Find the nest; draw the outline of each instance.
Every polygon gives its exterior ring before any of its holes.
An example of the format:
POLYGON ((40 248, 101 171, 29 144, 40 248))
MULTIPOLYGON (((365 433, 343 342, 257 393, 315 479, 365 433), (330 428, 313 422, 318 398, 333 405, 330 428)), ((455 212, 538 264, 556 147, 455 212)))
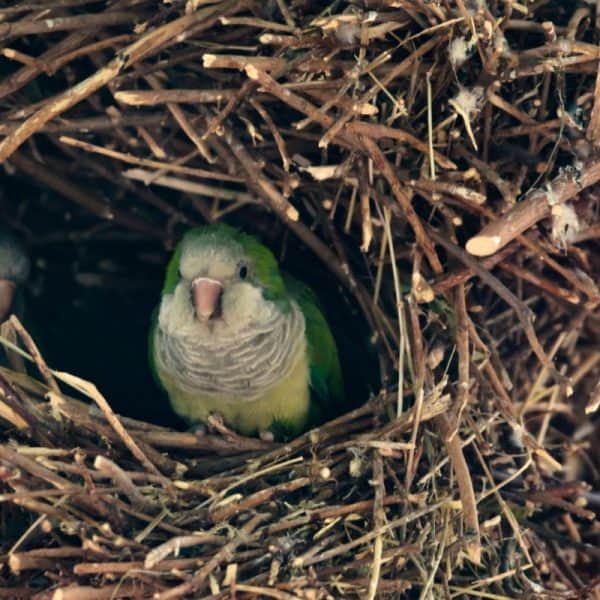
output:
MULTIPOLYGON (((304 271, 323 271, 352 310, 346 327, 366 323, 378 368, 376 392, 349 412, 285 444, 240 437, 214 417, 204 437, 116 414, 112 399, 83 378, 50 368, 17 318, 3 326, 3 345, 38 367, 34 376, 6 367, 0 371, 2 563, 0 597, 45 599, 160 598, 592 598, 599 588, 598 462, 596 411, 600 403, 599 225, 600 105, 597 83, 599 29, 593 3, 469 1, 270 2, 117 0, 113 2, 45 0, 0 8, 2 59, 0 142, 6 220, 40 256, 54 243, 95 244, 119 263, 122 240, 158 250, 160 259, 146 264, 158 281, 168 250, 186 227, 225 218, 262 237, 304 271)), ((92 278, 79 273, 78 284, 91 285, 92 278)))

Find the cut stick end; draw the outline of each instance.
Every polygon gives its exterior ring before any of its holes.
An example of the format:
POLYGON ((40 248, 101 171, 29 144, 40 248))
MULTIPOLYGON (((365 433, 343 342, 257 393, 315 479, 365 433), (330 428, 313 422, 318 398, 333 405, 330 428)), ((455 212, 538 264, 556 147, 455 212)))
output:
POLYGON ((295 222, 299 220, 299 212, 294 207, 290 205, 286 210, 286 215, 290 220, 295 222))
POLYGON ((499 236, 477 235, 468 240, 466 244, 466 249, 471 255, 482 257, 494 254, 501 246, 501 239, 499 236))
POLYGON ((204 68, 211 68, 214 64, 217 58, 216 55, 207 53, 202 56, 203 64, 204 68))
POLYGON ((473 541, 468 543, 466 548, 466 552, 468 557, 471 562, 478 566, 481 565, 481 546, 479 541, 473 541))
POLYGON ((22 564, 20 559, 18 555, 14 554, 10 554, 8 560, 8 564, 11 571, 15 574, 19 574, 21 570, 22 564))
POLYGON ((245 70, 246 74, 250 79, 254 80, 258 79, 258 69, 253 65, 249 64, 245 66, 245 70))
POLYGON ((115 100, 116 100, 125 104, 129 104, 132 103, 132 99, 136 96, 136 94, 129 91, 117 91, 114 95, 115 100))

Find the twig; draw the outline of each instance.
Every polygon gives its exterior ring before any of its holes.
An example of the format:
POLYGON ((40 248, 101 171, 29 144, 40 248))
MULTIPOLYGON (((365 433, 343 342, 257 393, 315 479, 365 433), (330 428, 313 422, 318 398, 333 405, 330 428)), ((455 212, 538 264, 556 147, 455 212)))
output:
POLYGON ((383 504, 383 499, 385 496, 385 489, 383 467, 383 460, 379 451, 375 450, 373 454, 372 466, 373 470, 373 484, 375 488, 375 498, 373 504, 373 519, 375 527, 379 532, 374 541, 373 552, 373 558, 371 566, 371 572, 367 596, 368 600, 374 600, 377 596, 381 573, 381 566, 383 547, 383 541, 381 531, 385 524, 385 516, 383 504))
POLYGON ((29 334, 22 325, 17 316, 13 314, 10 317, 10 323, 17 332, 26 348, 27 348, 40 372, 46 381, 50 389, 55 393, 60 394, 60 389, 56 381, 33 340, 29 334))
POLYGON ((533 351, 544 366, 550 369, 553 374, 559 381, 563 381, 554 368, 544 351, 538 339, 532 324, 532 320, 533 316, 531 312, 510 290, 494 277, 489 272, 482 268, 478 262, 457 246, 447 240, 441 235, 431 229, 429 231, 432 238, 449 252, 460 260, 470 268, 503 299, 514 309, 518 318, 522 325, 533 351))
POLYGON ((0 23, 0 40, 5 41, 11 38, 34 34, 52 33, 58 31, 83 30, 96 27, 101 27, 119 25, 131 22, 131 13, 124 11, 107 12, 99 14, 83 14, 72 17, 58 17, 39 20, 24 20, 14 23, 0 23))
MULTIPOLYGON (((30 137, 38 131, 49 121, 79 103, 102 87, 106 85, 127 68, 185 32, 186 30, 204 19, 209 21, 215 18, 219 11, 228 6, 225 2, 225 7, 220 5, 208 7, 177 19, 150 31, 125 48, 112 60, 94 74, 49 102, 17 128, 13 134, 0 141, 0 165, 10 156, 30 137)), ((128 21, 131 15, 126 12, 128 21)))
POLYGON ((211 533, 206 534, 182 536, 175 537, 170 539, 166 542, 156 547, 146 555, 143 565, 144 569, 150 569, 164 561, 166 557, 172 554, 177 556, 182 548, 183 549, 205 544, 212 544, 221 542, 222 538, 211 533))
POLYGON ((547 190, 538 189, 517 204, 499 219, 485 226, 477 235, 470 238, 466 245, 467 251, 476 256, 487 256, 497 251, 539 221, 549 216, 552 208, 573 198, 584 189, 594 184, 600 180, 600 160, 596 159, 586 164, 577 175, 571 172, 561 175, 554 180, 547 190))
POLYGON ((171 488, 172 482, 163 476, 154 465, 150 462, 130 435, 112 410, 106 400, 98 390, 95 385, 71 374, 63 372, 53 371, 53 374, 59 379, 94 400, 104 415, 108 422, 117 433, 127 447, 149 472, 159 477, 167 489, 171 488))
POLYGON ((423 250, 432 268, 436 274, 440 274, 444 270, 430 240, 417 214, 411 204, 409 199, 396 175, 392 166, 387 160, 379 147, 374 141, 367 137, 362 137, 362 142, 377 168, 387 180, 394 195, 400 205, 407 220, 411 225, 414 231, 417 242, 423 250))
POLYGON ((140 232, 155 239, 164 239, 164 234, 161 229, 118 208, 110 206, 103 202, 94 194, 86 189, 71 182, 58 174, 59 169, 51 169, 27 156, 22 151, 11 156, 11 163, 30 177, 41 182, 46 186, 56 191, 73 202, 83 207, 90 212, 100 218, 117 223, 123 226, 140 232))
MULTIPOLYGON (((219 181, 240 182, 242 178, 222 173, 216 173, 213 171, 153 160, 145 159, 124 153, 66 136, 60 136, 59 142, 87 151, 110 157, 123 162, 187 175, 203 179, 214 179, 219 181)), ((143 121, 139 123, 133 122, 129 123, 116 121, 114 125, 144 125, 143 121)))
POLYGON ((477 506, 473 484, 468 466, 462 450, 462 443, 459 436, 453 428, 447 416, 442 414, 434 420, 445 443, 452 466, 457 479, 464 518, 467 530, 466 551, 470 560, 477 565, 481 564, 481 544, 477 506))
POLYGON ((106 457, 98 455, 94 462, 94 466, 98 471, 111 478, 115 483, 129 499, 133 506, 137 508, 147 509, 154 507, 154 504, 141 494, 136 486, 125 472, 115 463, 106 457))
POLYGON ((196 592, 202 590, 209 575, 224 561, 228 559, 236 548, 241 544, 247 543, 255 528, 270 516, 266 514, 257 514, 250 519, 246 524, 241 527, 234 539, 221 548, 190 580, 156 596, 157 600, 167 600, 171 598, 179 598, 191 592, 196 592))

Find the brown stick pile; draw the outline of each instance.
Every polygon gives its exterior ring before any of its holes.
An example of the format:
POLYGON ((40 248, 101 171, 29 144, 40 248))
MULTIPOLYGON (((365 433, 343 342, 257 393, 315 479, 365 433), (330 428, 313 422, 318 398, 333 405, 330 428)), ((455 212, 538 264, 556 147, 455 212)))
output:
POLYGON ((216 420, 205 438, 118 416, 94 385, 49 367, 17 319, 6 326, 40 370, 40 381, 9 369, 0 369, 0 495, 2 523, 0 599, 203 598, 600 598, 600 461, 596 412, 600 404, 600 200, 600 77, 600 17, 596 3, 494 0, 316 2, 301 0, 248 1, 24 0, 1 7, 0 154, 7 183, 26 178, 57 200, 5 199, 7 219, 32 243, 61 239, 110 241, 119 232, 169 247, 187 226, 226 218, 278 244, 286 229, 336 277, 369 326, 379 359, 381 392, 362 406, 284 445, 239 437, 216 420), (68 230, 34 231, 27 218, 33 210, 39 223, 69 212, 68 230), (88 397, 90 405, 73 397, 73 390, 88 397))

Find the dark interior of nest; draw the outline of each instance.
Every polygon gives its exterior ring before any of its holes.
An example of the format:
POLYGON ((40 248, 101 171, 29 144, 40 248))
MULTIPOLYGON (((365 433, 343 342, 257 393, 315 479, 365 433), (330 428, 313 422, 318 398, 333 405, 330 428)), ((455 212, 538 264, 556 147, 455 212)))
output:
MULTIPOLYGON (((115 227, 66 202, 51 190, 44 189, 19 176, 5 179, 2 194, 5 222, 26 245, 32 264, 26 295, 26 324, 48 365, 75 374, 96 384, 118 414, 183 430, 187 427, 171 410, 167 399, 152 377, 148 357, 148 338, 152 314, 159 301, 167 264, 175 244, 190 225, 181 225, 165 232, 164 239, 160 240, 115 227)), ((227 223, 256 236, 274 252, 284 270, 318 291, 318 297, 335 336, 344 372, 345 389, 349 390, 347 409, 355 408, 381 389, 381 376, 376 346, 372 341, 372 333, 355 300, 312 252, 290 233, 276 216, 255 205, 238 210, 228 217, 227 223)), ((308 197, 306 205, 316 222, 323 217, 322 203, 308 197)), ((161 195, 175 206, 193 204, 167 192, 161 195)), ((354 266, 366 273, 360 252, 349 258, 354 266)), ((203 224, 202 216, 188 210, 189 223, 203 224)))

